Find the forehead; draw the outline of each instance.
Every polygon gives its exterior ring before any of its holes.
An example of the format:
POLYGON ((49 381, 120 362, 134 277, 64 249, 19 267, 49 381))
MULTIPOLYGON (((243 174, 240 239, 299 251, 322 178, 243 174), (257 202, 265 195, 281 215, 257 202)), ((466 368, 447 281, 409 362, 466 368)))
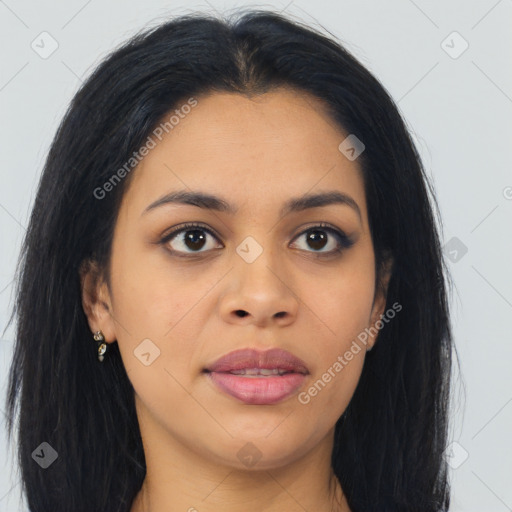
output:
POLYGON ((364 218, 366 209, 363 178, 357 161, 349 161, 337 148, 347 135, 326 113, 324 104, 316 98, 294 90, 283 88, 252 97, 234 93, 215 93, 197 97, 196 107, 180 111, 180 104, 175 106, 181 115, 175 116, 173 126, 158 139, 152 136, 156 144, 142 160, 135 170, 123 202, 141 211, 161 195, 176 190, 190 189, 204 191, 230 199, 230 203, 240 211, 246 208, 279 209, 288 197, 295 197, 317 191, 336 190, 350 195, 357 201, 364 218))

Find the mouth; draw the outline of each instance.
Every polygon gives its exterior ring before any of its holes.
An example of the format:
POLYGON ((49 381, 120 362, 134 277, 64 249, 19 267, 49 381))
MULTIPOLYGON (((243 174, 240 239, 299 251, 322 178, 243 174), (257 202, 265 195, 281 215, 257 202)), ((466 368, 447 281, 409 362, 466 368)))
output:
POLYGON ((235 375, 243 376, 249 378, 266 377, 275 376, 279 375, 279 376, 295 372, 281 368, 245 368, 247 369, 234 370, 227 372, 218 372, 221 373, 229 373, 235 375))
POLYGON ((289 352, 278 349, 274 349, 264 352, 251 349, 244 349, 227 354, 202 371, 214 385, 217 390, 246 404, 255 405, 271 405, 282 401, 294 394, 303 384, 309 372, 304 362, 289 352))

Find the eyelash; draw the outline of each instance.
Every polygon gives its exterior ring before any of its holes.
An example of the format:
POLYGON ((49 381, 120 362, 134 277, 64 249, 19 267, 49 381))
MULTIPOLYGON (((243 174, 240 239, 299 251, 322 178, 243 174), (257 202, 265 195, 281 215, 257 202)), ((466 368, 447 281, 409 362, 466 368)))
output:
MULTIPOLYGON (((306 251, 311 252, 318 258, 327 257, 342 253, 346 249, 350 248, 355 242, 341 231, 326 223, 321 222, 321 223, 309 227, 297 235, 294 240, 312 231, 319 230, 329 232, 337 238, 339 246, 335 249, 327 252, 306 251)), ((203 231, 218 239, 218 238, 211 230, 201 223, 185 223, 172 230, 172 231, 163 236, 159 242, 162 246, 167 244, 180 233, 195 229, 203 231)), ((184 254, 174 250, 168 249, 170 252, 178 257, 187 258, 192 258, 203 253, 209 251, 198 251, 184 254)))

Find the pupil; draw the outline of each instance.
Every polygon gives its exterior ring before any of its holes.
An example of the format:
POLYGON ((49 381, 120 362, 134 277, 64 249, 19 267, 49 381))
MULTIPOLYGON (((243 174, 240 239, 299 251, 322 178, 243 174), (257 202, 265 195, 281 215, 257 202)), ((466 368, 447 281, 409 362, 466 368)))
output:
POLYGON ((192 249, 201 249, 204 244, 205 238, 204 234, 199 230, 191 230, 186 232, 185 239, 185 243, 192 249))
POLYGON ((325 245, 325 243, 327 238, 324 232, 316 230, 309 232, 308 241, 308 242, 312 248, 317 249, 322 249, 325 245))

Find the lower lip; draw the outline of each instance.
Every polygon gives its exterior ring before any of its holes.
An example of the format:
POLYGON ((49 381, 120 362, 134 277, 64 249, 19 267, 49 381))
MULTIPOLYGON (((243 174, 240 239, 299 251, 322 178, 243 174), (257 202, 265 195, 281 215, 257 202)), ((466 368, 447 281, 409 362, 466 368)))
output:
POLYGON ((294 394, 301 386, 305 379, 305 375, 297 373, 291 373, 280 376, 256 377, 245 377, 229 373, 219 372, 211 372, 207 374, 216 386, 223 392, 248 404, 257 405, 268 405, 277 403, 294 394))

